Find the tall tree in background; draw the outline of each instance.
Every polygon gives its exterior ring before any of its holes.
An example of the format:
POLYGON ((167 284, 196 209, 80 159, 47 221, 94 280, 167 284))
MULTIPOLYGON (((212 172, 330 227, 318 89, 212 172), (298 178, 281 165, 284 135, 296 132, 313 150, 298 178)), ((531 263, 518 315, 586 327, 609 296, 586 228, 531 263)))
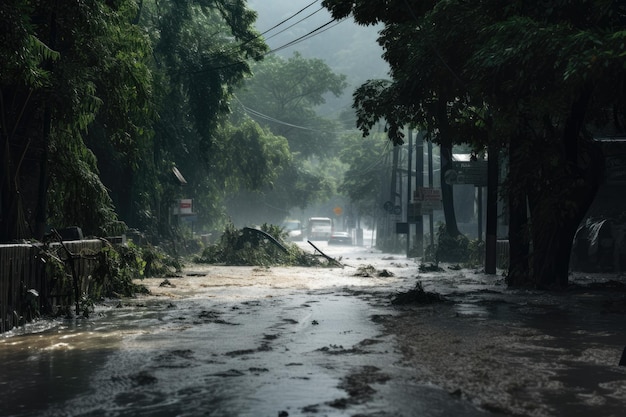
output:
MULTIPOLYGON (((429 86, 439 102, 443 100, 448 111, 460 106, 464 115, 473 114, 474 125, 483 133, 472 139, 485 145, 502 138, 508 146, 510 169, 508 189, 512 213, 517 216, 510 232, 511 246, 518 255, 511 257, 508 281, 510 285, 528 285, 546 288, 562 288, 567 285, 569 262, 573 237, 596 192, 602 169, 601 156, 592 140, 592 129, 623 119, 625 60, 623 50, 626 16, 622 2, 590 1, 509 2, 505 5, 498 1, 466 2, 457 0, 428 2, 400 0, 375 4, 370 1, 325 0, 323 4, 338 18, 352 14, 357 22, 364 24, 381 23, 385 25, 379 40, 385 49, 385 58, 392 67, 393 85, 374 96, 357 95, 356 104, 361 113, 359 123, 364 130, 380 117, 385 117, 390 124, 392 136, 403 124, 435 121, 434 127, 439 129, 441 107, 432 105, 433 94, 423 94, 423 86, 429 86), (523 253, 530 246, 533 252, 523 253)), ((449 123, 456 123, 455 117, 448 117, 449 123)))
POLYGON ((250 111, 249 115, 259 123, 268 127, 276 134, 287 138, 291 150, 306 159, 312 156, 322 157, 335 154, 337 148, 336 123, 317 114, 316 108, 325 102, 325 95, 340 96, 346 87, 345 76, 336 74, 321 59, 305 59, 297 52, 287 60, 272 54, 253 67, 254 77, 249 79, 242 90, 237 93, 240 100, 250 111))
POLYGON ((386 162, 391 149, 380 136, 380 134, 373 134, 361 139, 356 135, 344 135, 344 142, 345 146, 340 153, 340 159, 348 167, 339 186, 339 191, 346 195, 354 206, 355 214, 368 216, 375 218, 376 213, 381 211, 381 190, 386 188, 389 168, 386 162))
POLYGON ((338 149, 337 137, 338 123, 318 115, 318 109, 325 101, 325 95, 340 96, 346 86, 345 76, 336 74, 320 59, 305 59, 297 52, 290 59, 271 56, 253 66, 253 75, 237 93, 241 111, 275 134, 286 138, 292 155, 290 164, 283 167, 282 175, 258 192, 242 192, 231 197, 230 212, 245 222, 280 222, 287 216, 292 208, 304 209, 312 203, 329 197, 335 192, 337 180, 329 173, 332 169, 329 159, 336 157, 338 149), (251 207, 250 201, 256 202, 251 207))

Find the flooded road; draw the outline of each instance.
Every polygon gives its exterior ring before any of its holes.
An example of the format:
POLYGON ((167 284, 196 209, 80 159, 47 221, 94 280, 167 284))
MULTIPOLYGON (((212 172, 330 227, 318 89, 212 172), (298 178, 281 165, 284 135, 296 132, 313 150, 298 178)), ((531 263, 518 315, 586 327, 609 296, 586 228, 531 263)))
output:
POLYGON ((4 393, 0 408, 1 416, 359 416, 363 417, 524 415, 533 416, 622 416, 626 405, 626 371, 617 365, 625 341, 626 302, 622 293, 581 291, 558 295, 507 290, 499 276, 486 276, 469 270, 419 273, 417 264, 401 255, 387 256, 366 248, 328 247, 322 242, 319 248, 341 259, 346 268, 263 268, 190 265, 180 278, 143 280, 153 294, 100 306, 90 319, 40 324, 0 337, 0 387, 4 393), (418 281, 428 290, 444 294, 449 302, 426 305, 391 306, 391 296, 414 288, 418 281), (384 274, 357 274, 359 266, 371 265, 384 274))

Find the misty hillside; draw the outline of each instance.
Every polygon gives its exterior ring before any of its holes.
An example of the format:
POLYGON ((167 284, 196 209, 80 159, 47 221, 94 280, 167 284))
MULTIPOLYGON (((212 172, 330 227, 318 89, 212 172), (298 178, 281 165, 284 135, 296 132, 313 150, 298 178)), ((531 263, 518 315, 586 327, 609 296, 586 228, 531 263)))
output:
MULTIPOLYGON (((349 86, 340 102, 344 104, 351 103, 352 91, 367 79, 388 78, 388 66, 381 56, 383 51, 376 41, 379 27, 365 27, 355 24, 352 19, 328 24, 316 34, 291 46, 283 47, 287 44, 307 34, 332 20, 328 11, 321 6, 321 1, 314 2, 310 0, 249 0, 249 7, 258 13, 257 28, 263 35, 269 45, 279 56, 288 57, 297 51, 307 58, 321 58, 337 73, 347 75, 349 86), (270 29, 286 19, 289 20, 274 29, 270 29), (291 19, 289 18, 304 8, 307 8, 291 19)), ((340 103, 333 103, 332 107, 336 107, 340 103)))

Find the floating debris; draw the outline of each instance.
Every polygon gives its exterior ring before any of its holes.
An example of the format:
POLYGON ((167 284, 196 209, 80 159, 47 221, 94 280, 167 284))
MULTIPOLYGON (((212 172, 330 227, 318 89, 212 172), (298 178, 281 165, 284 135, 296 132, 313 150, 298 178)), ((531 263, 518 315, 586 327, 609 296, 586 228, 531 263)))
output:
POLYGON ((400 293, 393 298, 391 302, 394 305, 419 304, 429 304, 441 302, 445 302, 447 300, 439 294, 431 292, 428 292, 423 289, 422 285, 419 281, 413 290, 408 291, 404 293, 400 293))
POLYGON ((436 264, 431 263, 427 265, 423 263, 419 265, 419 272, 442 272, 445 271, 436 264))
POLYGON ((354 276, 367 277, 392 277, 395 275, 386 269, 384 269, 381 271, 378 270, 371 265, 363 266, 358 268, 354 276))

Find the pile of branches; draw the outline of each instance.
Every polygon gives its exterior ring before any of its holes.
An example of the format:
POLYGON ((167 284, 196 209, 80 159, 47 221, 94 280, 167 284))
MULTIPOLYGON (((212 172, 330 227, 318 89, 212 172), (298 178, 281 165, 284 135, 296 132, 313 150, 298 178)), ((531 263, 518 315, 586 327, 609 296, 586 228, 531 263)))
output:
POLYGON ((259 229, 246 228, 236 229, 231 223, 226 228, 219 241, 205 248, 200 255, 194 258, 194 262, 227 265, 270 266, 322 266, 323 264, 316 256, 306 253, 295 244, 286 241, 287 235, 280 226, 263 224, 259 229))

